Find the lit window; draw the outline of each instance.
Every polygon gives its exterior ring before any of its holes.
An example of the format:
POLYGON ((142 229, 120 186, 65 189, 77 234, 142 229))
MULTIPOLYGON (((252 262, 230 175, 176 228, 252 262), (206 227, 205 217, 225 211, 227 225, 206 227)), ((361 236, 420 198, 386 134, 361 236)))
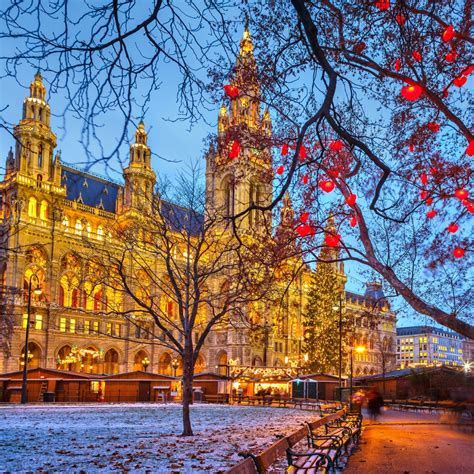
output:
POLYGON ((25 329, 26 329, 27 326, 28 316, 29 315, 25 314, 23 315, 22 324, 22 328, 25 329))
POLYGON ((79 218, 78 220, 77 218, 75 227, 76 235, 82 235, 83 227, 82 221, 79 218))
POLYGON ((44 329, 43 328, 43 316, 39 314, 36 314, 35 317, 35 329, 40 330, 44 329))
POLYGON ((90 322, 89 320, 85 320, 84 323, 84 333, 88 334, 89 332, 90 334, 90 322))
POLYGON ((75 333, 76 331, 76 320, 74 319, 70 319, 69 324, 69 332, 71 333, 75 333))
POLYGON ((59 328, 60 332, 66 332, 66 318, 60 318, 59 323, 59 328))
POLYGON ((34 218, 38 217, 37 216, 37 202, 36 198, 32 197, 29 198, 28 209, 28 216, 34 218))
POLYGON ((64 216, 62 222, 63 228, 64 226, 64 231, 67 232, 69 231, 69 220, 68 216, 64 216))
POLYGON ((48 203, 46 200, 42 200, 41 202, 40 209, 40 219, 44 221, 48 219, 48 203))
POLYGON ((94 333, 98 333, 99 331, 99 322, 97 321, 93 321, 93 331, 94 333))
POLYGON ((116 323, 118 324, 115 324, 115 330, 114 335, 119 337, 120 335, 121 329, 120 324, 116 323))
POLYGON ((106 326, 106 333, 107 335, 111 335, 112 333, 112 323, 107 323, 106 326))
POLYGON ((104 230, 103 232, 103 228, 100 224, 97 228, 97 239, 101 241, 103 240, 104 230))
POLYGON ((88 239, 91 236, 92 230, 91 224, 88 221, 86 224, 86 232, 88 239))

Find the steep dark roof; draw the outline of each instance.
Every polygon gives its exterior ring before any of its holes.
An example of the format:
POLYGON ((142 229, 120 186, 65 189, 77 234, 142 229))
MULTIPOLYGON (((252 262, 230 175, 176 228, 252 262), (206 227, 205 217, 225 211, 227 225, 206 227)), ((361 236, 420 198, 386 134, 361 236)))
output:
POLYGON ((88 173, 63 166, 61 180, 62 185, 66 187, 66 199, 79 202, 91 207, 103 209, 109 212, 116 212, 116 203, 118 191, 120 186, 117 184, 95 176, 88 173))
POLYGON ((204 222, 204 216, 201 214, 190 209, 184 208, 178 205, 165 201, 161 201, 161 213, 163 217, 174 231, 183 231, 197 237, 202 231, 204 222))

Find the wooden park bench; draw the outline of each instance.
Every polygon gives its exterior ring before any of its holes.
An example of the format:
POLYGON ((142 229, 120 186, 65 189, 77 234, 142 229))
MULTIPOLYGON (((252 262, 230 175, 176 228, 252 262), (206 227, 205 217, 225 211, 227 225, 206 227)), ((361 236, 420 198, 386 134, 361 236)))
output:
POLYGON ((205 394, 204 397, 205 402, 210 403, 221 403, 225 404, 228 403, 228 395, 226 394, 220 393, 222 394, 205 394))

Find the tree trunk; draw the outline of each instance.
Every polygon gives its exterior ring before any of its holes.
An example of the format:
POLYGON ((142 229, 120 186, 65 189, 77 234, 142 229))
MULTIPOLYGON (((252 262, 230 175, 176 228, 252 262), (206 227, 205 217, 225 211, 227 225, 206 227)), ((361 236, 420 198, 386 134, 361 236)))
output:
POLYGON ((183 411, 182 415, 183 417, 183 429, 182 436, 193 436, 190 414, 190 405, 192 404, 193 384, 193 369, 192 352, 185 347, 183 359, 182 397, 183 411))

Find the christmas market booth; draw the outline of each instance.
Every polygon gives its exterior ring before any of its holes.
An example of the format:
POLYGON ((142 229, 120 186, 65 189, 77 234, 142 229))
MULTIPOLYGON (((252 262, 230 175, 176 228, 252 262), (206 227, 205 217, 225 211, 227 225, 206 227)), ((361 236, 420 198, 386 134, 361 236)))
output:
POLYGON ((298 369, 294 367, 261 367, 249 366, 229 365, 229 377, 232 381, 232 394, 234 398, 237 397, 268 396, 286 398, 289 396, 290 388, 289 382, 297 376, 298 369))
POLYGON ((297 399, 322 400, 337 400, 337 390, 339 386, 339 378, 334 376, 323 374, 307 374, 299 376, 295 379, 291 380, 291 394, 292 398, 297 399))

